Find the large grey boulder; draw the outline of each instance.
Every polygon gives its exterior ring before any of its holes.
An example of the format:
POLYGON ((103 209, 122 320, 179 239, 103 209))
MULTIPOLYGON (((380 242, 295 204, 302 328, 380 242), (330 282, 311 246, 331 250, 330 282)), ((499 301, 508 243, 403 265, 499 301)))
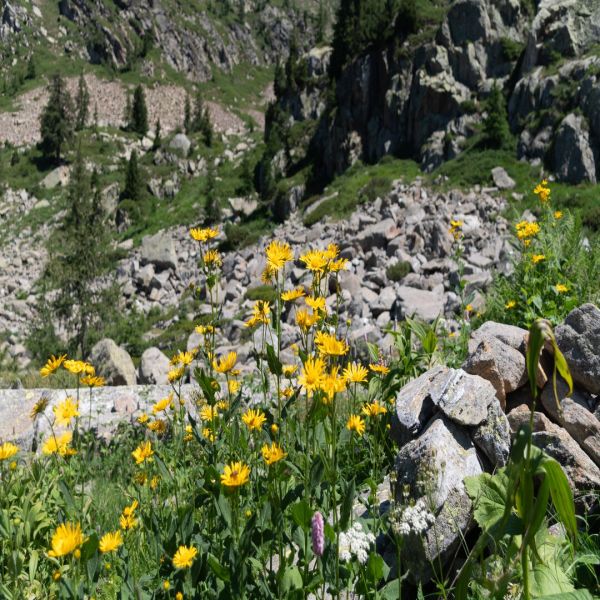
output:
POLYGON ((156 347, 152 347, 145 350, 141 357, 139 372, 139 384, 168 384, 168 379, 167 375, 169 370, 170 362, 167 356, 156 347))
POLYGON ((94 365, 98 374, 105 378, 106 384, 110 386, 131 385, 136 385, 136 370, 132 360, 127 351, 117 345, 112 339, 107 338, 100 341, 93 347, 88 360, 94 365))
POLYGON ((560 181, 576 184, 586 181, 596 184, 596 162, 590 141, 588 124, 584 117, 569 113, 561 122, 554 141, 553 161, 555 173, 560 181))
POLYGON ((516 186, 516 182, 510 177, 504 168, 499 166, 492 169, 491 173, 494 184, 497 187, 501 190, 505 190, 512 189, 516 186))
POLYGON ((489 407, 486 420, 477 427, 472 433, 472 439, 475 444, 484 454, 492 467, 501 467, 507 464, 509 456, 511 444, 511 432, 509 423, 506 415, 499 402, 492 402, 489 407))
POLYGON ((557 343, 569 366, 574 381, 585 390, 594 394, 600 394, 600 309, 592 304, 588 303, 571 311, 562 325, 558 325, 555 332, 557 343))
POLYGON ((150 263, 154 265, 159 269, 175 269, 177 265, 177 256, 172 238, 164 233, 160 232, 151 236, 145 236, 142 240, 141 249, 140 247, 141 255, 140 257, 142 265, 150 263))
POLYGON ((181 152, 183 156, 187 156, 191 146, 191 142, 189 138, 184 133, 180 133, 175 135, 169 144, 169 148, 176 151, 181 152))
POLYGON ((444 312, 444 295, 436 291, 423 290, 409 286, 399 286, 397 289, 397 303, 402 317, 409 316, 414 316, 426 321, 433 321, 444 312))

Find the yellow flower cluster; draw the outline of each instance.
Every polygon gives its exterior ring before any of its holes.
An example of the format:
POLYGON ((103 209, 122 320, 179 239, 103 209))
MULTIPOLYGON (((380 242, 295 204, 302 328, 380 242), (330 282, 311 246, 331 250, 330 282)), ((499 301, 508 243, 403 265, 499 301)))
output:
POLYGON ((138 445, 138 446, 132 453, 132 455, 135 460, 138 466, 146 461, 150 461, 152 456, 154 453, 151 442, 149 441, 145 441, 138 445))
POLYGON ((536 222, 522 221, 516 224, 517 239, 524 241, 523 242, 526 248, 531 243, 531 239, 537 235, 540 231, 540 225, 536 222))
POLYGON ((254 304, 252 317, 250 317, 248 321, 245 322, 245 327, 249 328, 254 327, 259 324, 269 325, 270 321, 271 309, 270 305, 268 301, 259 300, 254 304))
POLYGON ((543 203, 550 201, 551 191, 548 186, 548 182, 545 178, 544 180, 534 188, 534 194, 538 196, 539 200, 543 203))
POLYGON ((453 236, 454 240, 457 241, 463 237, 462 228, 464 226, 464 222, 460 220, 456 220, 452 219, 450 223, 449 233, 453 236))
POLYGON ((70 446, 73 436, 72 432, 68 431, 60 435, 53 435, 46 440, 42 447, 42 453, 46 455, 58 454, 63 457, 67 457, 75 455, 78 452, 70 446))
POLYGON ((59 525, 52 536, 51 543, 51 549, 47 556, 59 558, 70 554, 78 555, 79 549, 84 544, 84 539, 81 528, 80 523, 71 523, 67 522, 59 525))
POLYGON ((138 500, 133 500, 132 504, 124 508, 120 517, 119 523, 121 528, 126 531, 132 529, 136 527, 138 522, 136 517, 135 512, 139 505, 138 500))
POLYGON ((201 228, 194 228, 190 229, 190 234, 193 239, 201 243, 205 243, 212 239, 216 238, 219 234, 218 229, 214 229, 210 228, 199 229, 201 228))

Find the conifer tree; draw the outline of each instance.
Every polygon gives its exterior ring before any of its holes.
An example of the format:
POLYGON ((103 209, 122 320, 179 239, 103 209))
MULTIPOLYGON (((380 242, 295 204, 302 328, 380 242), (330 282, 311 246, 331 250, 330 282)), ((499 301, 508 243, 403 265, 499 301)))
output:
POLYGON ((510 143, 511 137, 507 117, 507 113, 504 98, 502 92, 495 83, 487 100, 486 107, 487 115, 483 123, 483 135, 485 144, 493 148, 499 149, 506 148, 510 143))
POLYGON ((184 109, 184 117, 183 128, 186 133, 191 133, 192 129, 192 117, 191 110, 190 99, 188 94, 186 94, 184 109))
POLYGON ((148 114, 143 87, 140 83, 134 90, 133 100, 131 108, 131 112, 130 129, 140 135, 146 135, 148 128, 148 114))
POLYGON ((71 98, 66 88, 64 81, 59 74, 55 74, 50 82, 48 103, 41 113, 40 120, 41 139, 40 147, 45 157, 53 159, 57 162, 60 162, 62 150, 67 143, 71 141, 73 134, 72 118, 73 106, 71 98))
POLYGON ((152 149, 155 151, 159 149, 162 144, 161 131, 161 125, 160 120, 159 118, 156 122, 155 131, 152 149))
POLYGON ((90 349, 92 330, 109 321, 115 299, 115 288, 98 285, 98 278, 108 272, 113 260, 106 221, 100 202, 100 193, 97 187, 97 178, 93 176, 94 188, 79 150, 72 169, 68 192, 68 208, 62 223, 48 244, 49 258, 46 276, 57 293, 51 304, 54 312, 69 335, 69 350, 85 358, 90 349))
POLYGON ((125 183, 122 195, 122 199, 130 200, 136 203, 140 202, 143 198, 143 184, 139 168, 137 153, 134 149, 131 153, 127 166, 125 177, 125 183))
POLYGON ((31 55, 28 60, 27 66, 26 77, 27 80, 31 80, 35 79, 36 75, 36 67, 35 62, 32 55, 31 55))
POLYGON ((84 129, 87 122, 89 110, 90 95, 83 73, 79 76, 78 86, 78 90, 75 103, 76 105, 76 109, 75 130, 80 131, 84 129))
POLYGON ((194 108, 191 123, 191 132, 194 133, 202 131, 204 123, 205 111, 204 103, 202 95, 199 89, 196 93, 194 103, 194 108))
POLYGON ((208 107, 205 107, 202 122, 202 126, 201 131, 204 144, 208 147, 212 147, 213 135, 213 130, 209 112, 208 107))
POLYGON ((216 180, 214 164, 211 159, 209 160, 205 188, 205 194, 206 198, 205 209, 205 224, 212 224, 218 222, 221 217, 221 213, 218 198, 216 191, 216 180))

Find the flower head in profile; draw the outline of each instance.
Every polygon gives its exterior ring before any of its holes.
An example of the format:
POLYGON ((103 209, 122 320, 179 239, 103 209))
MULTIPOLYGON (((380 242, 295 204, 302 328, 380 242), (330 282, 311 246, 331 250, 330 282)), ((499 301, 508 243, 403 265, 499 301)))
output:
POLYGON ((265 251, 267 259, 267 264, 269 269, 272 273, 281 270, 287 262, 292 261, 294 258, 292 250, 288 243, 280 242, 274 239, 267 247, 265 251))
POLYGON ((301 287, 298 287, 292 290, 281 293, 281 298, 284 302, 288 302, 293 301, 302 297, 306 294, 305 290, 301 287))
POLYGON ((253 307, 253 313, 249 320, 245 322, 245 327, 253 327, 259 324, 269 325, 270 321, 271 309, 270 305, 268 301, 258 300, 253 307))
POLYGON ((262 411, 258 410, 249 409, 242 416, 242 420, 246 425, 250 431, 261 429, 262 425, 266 422, 266 417, 262 411))
POLYGON ((181 366, 176 368, 169 371, 167 375, 168 380, 170 383, 174 383, 182 379, 185 374, 185 366, 181 366))
POLYGON ((0 445, 0 461, 4 461, 10 459, 18 453, 19 449, 16 445, 10 442, 6 442, 0 445))
POLYGON ((218 236, 219 232, 217 228, 213 229, 209 227, 207 228, 194 228, 190 229, 190 234, 193 239, 201 243, 205 243, 210 240, 218 236))
POLYGON ((362 383, 366 381, 368 376, 368 370, 364 367, 356 362, 352 362, 347 365, 342 374, 348 383, 362 383))
POLYGON ((225 465, 223 473, 221 475, 221 484, 229 488, 236 488, 245 484, 249 481, 250 469, 248 466, 241 462, 233 462, 228 465, 225 465))
POLYGON ((326 373, 321 382, 320 388, 325 394, 324 403, 331 403, 336 393, 342 393, 346 388, 346 380, 338 374, 340 367, 334 366, 329 373, 326 373))
POLYGON ((387 408, 375 400, 374 402, 368 403, 363 406, 362 411, 363 414, 369 417, 376 417, 383 414, 388 413, 387 408))
POLYGON ((303 366, 302 372, 298 379, 298 383, 308 394, 312 394, 316 390, 320 389, 325 377, 325 364, 322 358, 308 357, 303 366))
POLYGON ((291 364, 285 364, 287 365, 283 365, 282 372, 285 377, 290 378, 295 374, 299 366, 291 364))
POLYGON ((261 451, 264 460, 266 464, 270 466, 286 457, 287 455, 283 450, 276 442, 272 442, 270 446, 266 444, 262 446, 261 451))
POLYGON ((56 422, 60 427, 64 426, 66 427, 70 425, 72 419, 79 416, 80 414, 78 410, 78 403, 71 397, 67 397, 60 403, 53 408, 56 422))
POLYGON ((74 455, 76 452, 70 445, 72 441, 73 432, 68 431, 58 436, 52 435, 45 441, 42 447, 42 453, 46 455, 56 454, 65 457, 74 455))
POLYGON ((107 533, 103 535, 99 542, 99 548, 100 552, 104 554, 116 551, 123 543, 122 535, 120 530, 115 531, 107 533))
POLYGON ((390 368, 385 365, 380 363, 376 364, 369 364, 369 369, 373 372, 379 375, 385 376, 386 375, 390 372, 390 368))
POLYGON ((43 392, 38 401, 34 405, 30 413, 30 417, 33 421, 40 415, 44 413, 49 403, 49 396, 43 392))
POLYGON ((222 265, 222 260, 220 255, 218 251, 212 249, 205 252, 202 258, 203 258, 204 264, 208 267, 217 268, 222 265))
POLYGON ((155 414, 168 410, 169 408, 173 408, 173 391, 168 396, 160 400, 153 405, 152 409, 152 413, 155 414))
POLYGON ((188 547, 188 546, 181 545, 176 552, 172 560, 174 567, 178 569, 190 568, 198 552, 196 548, 192 546, 188 547))
POLYGON ((364 419, 358 415, 350 415, 348 420, 346 426, 349 431, 355 431, 360 437, 364 434, 366 426, 364 419))
POLYGON ((309 330, 318 322, 319 318, 318 313, 309 313, 309 311, 305 309, 301 309, 297 311, 295 319, 297 324, 303 332, 307 332, 309 330))
POLYGON ((234 367, 236 363, 237 359, 237 354, 234 350, 225 355, 218 359, 213 359, 212 363, 213 369, 219 373, 227 373, 231 371, 234 367))
POLYGON ((315 344, 320 355, 325 356, 343 356, 349 351, 349 347, 345 340, 338 340, 334 335, 319 331, 315 336, 315 344))
POLYGON ((310 307, 314 312, 320 312, 327 313, 326 302, 325 297, 306 297, 305 299, 306 305, 310 307))
POLYGON ((104 377, 93 375, 86 375, 80 378, 80 383, 87 386, 91 388, 94 387, 102 387, 105 385, 105 381, 104 377))
POLYGON ((63 363, 64 368, 70 372, 70 373, 77 374, 95 375, 95 371, 94 367, 90 364, 84 361, 78 360, 65 360, 63 363))
POLYGON ((137 465, 143 464, 142 463, 147 460, 150 460, 154 452, 150 441, 145 441, 138 445, 138 446, 132 453, 132 455, 135 460, 137 465))
POLYGON ((533 264, 537 264, 540 262, 544 261, 546 258, 547 257, 543 254, 535 254, 531 256, 531 261, 533 264))
POLYGON ((84 540, 80 524, 76 524, 67 522, 58 526, 53 535, 51 541, 51 549, 47 555, 51 557, 61 557, 72 553, 76 553, 83 544, 84 540))
POLYGON ((67 356, 66 354, 62 355, 56 356, 53 355, 49 358, 44 366, 40 371, 40 375, 43 377, 47 377, 55 372, 63 363, 66 360, 67 356))

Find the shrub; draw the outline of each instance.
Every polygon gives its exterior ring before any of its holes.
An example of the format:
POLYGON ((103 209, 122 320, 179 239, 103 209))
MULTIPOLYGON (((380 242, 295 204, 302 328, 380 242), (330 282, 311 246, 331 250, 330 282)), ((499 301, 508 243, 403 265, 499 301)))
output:
POLYGON ((412 271, 412 267, 409 261, 399 261, 389 266, 386 271, 386 274, 389 280, 394 282, 401 281, 407 275, 412 271))

